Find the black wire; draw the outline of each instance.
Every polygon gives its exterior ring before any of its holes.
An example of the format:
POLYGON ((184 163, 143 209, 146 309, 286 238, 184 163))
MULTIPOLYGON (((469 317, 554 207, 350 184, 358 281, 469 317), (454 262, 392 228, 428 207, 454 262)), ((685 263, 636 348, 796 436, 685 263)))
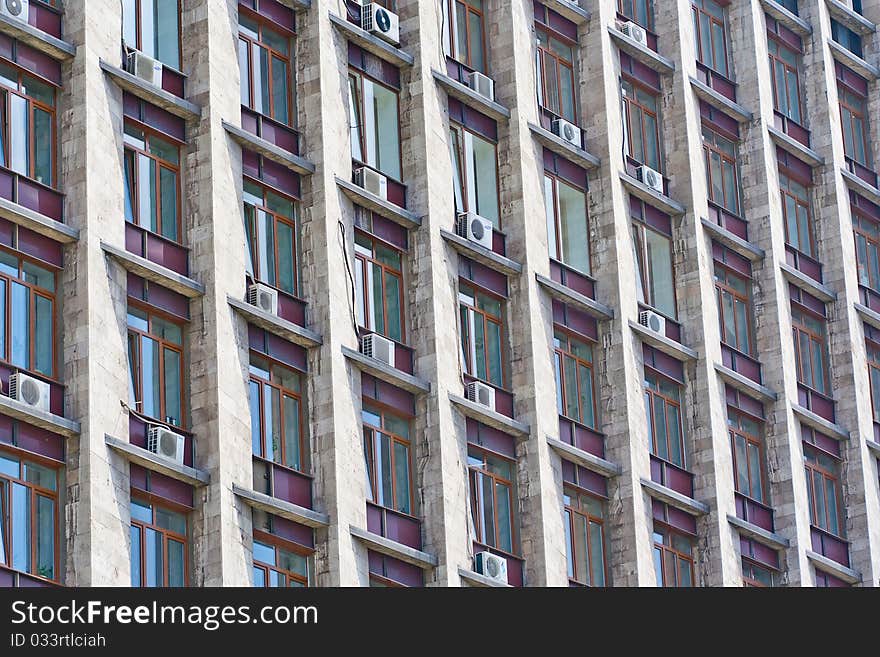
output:
POLYGON ((339 219, 338 224, 344 255, 345 268, 349 278, 351 289, 350 307, 349 307, 353 328, 356 336, 358 333, 358 326, 354 309, 356 302, 356 287, 353 275, 350 268, 347 250, 347 242, 345 232, 345 225, 339 219))

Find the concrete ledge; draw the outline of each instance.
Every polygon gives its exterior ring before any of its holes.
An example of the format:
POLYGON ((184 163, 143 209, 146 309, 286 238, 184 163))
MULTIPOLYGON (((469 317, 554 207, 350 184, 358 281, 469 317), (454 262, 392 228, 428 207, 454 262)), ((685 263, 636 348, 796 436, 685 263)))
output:
POLYGON ((769 531, 752 523, 741 519, 733 515, 728 515, 727 517, 730 524, 734 526, 740 534, 757 541, 771 548, 779 550, 785 549, 789 547, 791 541, 780 535, 769 531))
POLYGON ((870 439, 866 438, 865 441, 868 448, 873 454, 876 458, 880 459, 880 443, 870 439))
POLYGON ((335 180, 337 185, 341 190, 352 202, 376 213, 408 229, 418 228, 421 224, 421 218, 413 213, 378 196, 349 181, 336 176, 335 180))
POLYGON ((877 205, 880 205, 880 190, 871 185, 846 169, 841 169, 840 171, 844 181, 848 188, 858 194, 877 205))
POLYGON ((308 348, 319 346, 323 343, 321 335, 291 322, 265 312, 255 306, 231 296, 227 296, 227 301, 234 311, 243 316, 248 322, 290 342, 308 348))
POLYGON ((857 584, 862 582, 862 575, 857 571, 843 565, 809 549, 805 551, 807 557, 817 569, 830 574, 841 579, 850 584, 857 584))
POLYGON ((119 87, 185 120, 196 121, 201 117, 201 108, 194 104, 164 90, 156 87, 116 66, 110 64, 103 60, 99 60, 100 67, 119 87))
POLYGON ((510 111, 505 107, 477 93, 465 85, 455 80, 447 75, 432 68, 432 74, 434 78, 446 92, 450 96, 458 100, 479 112, 497 121, 504 121, 510 118, 510 111))
POLYGON ((101 241, 101 247, 104 252, 118 262, 128 271, 189 298, 196 298, 202 296, 206 290, 202 284, 194 280, 148 260, 147 259, 101 241))
POLYGON ((62 436, 68 438, 80 435, 80 424, 72 420, 47 412, 35 409, 9 397, 4 394, 0 394, 0 414, 4 415, 62 436))
POLYGON ((790 283, 803 290, 822 301, 828 303, 835 301, 837 296, 833 290, 809 277, 785 262, 780 262, 779 266, 785 279, 790 283))
POLYGON ((759 0, 762 7, 766 13, 802 37, 806 37, 812 34, 812 27, 807 21, 789 11, 775 0, 759 0))
POLYGON ((579 6, 578 0, 542 0, 544 4, 568 20, 578 25, 586 23, 591 17, 588 11, 579 6))
POLYGON ((880 313, 877 312, 859 303, 854 303, 854 308, 864 322, 880 330, 880 313))
POLYGON ((764 258, 765 251, 721 226, 712 222, 705 218, 701 218, 701 223, 705 230, 710 233, 713 239, 753 262, 756 262, 764 258))
POLYGON ((832 18, 836 20, 852 31, 862 36, 874 33, 877 30, 875 24, 849 7, 837 0, 826 0, 827 7, 832 18))
POLYGON ((629 326, 637 335, 641 341, 681 361, 685 362, 696 359, 698 355, 696 351, 665 336, 659 334, 636 322, 629 320, 629 326))
POLYGON ((791 405, 792 410, 797 419, 804 424, 820 432, 840 441, 844 441, 848 440, 850 436, 846 429, 839 425, 829 421, 796 403, 792 402, 791 405))
POLYGON ((164 475, 196 487, 207 485, 210 479, 209 473, 177 463, 133 444, 105 434, 105 444, 131 462, 164 475))
POLYGON ((530 427, 509 417, 460 396, 449 393, 448 398, 465 416, 508 434, 519 440, 527 440, 530 434, 530 427))
POLYGON ((312 175, 315 171, 315 165, 306 159, 285 150, 270 142, 224 120, 222 125, 232 139, 245 148, 255 152, 301 175, 312 175))
POLYGON ((421 394, 430 392, 430 383, 388 365, 374 358, 370 357, 350 348, 343 346, 342 353, 358 369, 390 384, 414 394, 421 394))
POLYGON ((26 23, 4 15, 0 15, 0 32, 9 36, 59 61, 65 61, 71 59, 75 56, 76 50, 73 45, 26 23))
POLYGON ((614 316, 614 312, 613 308, 609 307, 544 276, 536 273, 536 280, 541 287, 552 297, 564 303, 572 306, 600 320, 612 319, 614 316))
POLYGON ((558 155, 588 170, 598 168, 600 164, 600 159, 583 149, 577 147, 561 138, 550 131, 533 123, 528 123, 528 126, 533 135, 544 147, 558 155))
POLYGON ((470 570, 460 567, 458 567, 458 575, 470 585, 477 587, 506 587, 513 588, 510 584, 504 583, 490 578, 470 570))
POLYGON ((843 46, 832 40, 828 39, 827 43, 834 59, 846 66, 870 81, 876 81, 880 76, 880 68, 877 67, 851 52, 843 46))
POLYGON ((261 493, 233 484, 232 489, 233 493, 252 507, 297 523, 314 528, 321 528, 329 526, 329 517, 325 514, 261 493))
POLYGON ((719 363, 715 363, 715 370, 725 382, 738 390, 755 399, 762 402, 775 402, 778 397, 777 393, 770 389, 758 383, 719 363))
POLYGON ((77 241, 79 237, 79 231, 63 223, 4 198, 0 198, 0 217, 45 236, 62 243, 71 243, 77 241))
POLYGON ((631 194, 652 206, 672 216, 679 216, 685 214, 686 210, 682 205, 665 195, 657 192, 637 179, 624 172, 620 172, 619 176, 624 185, 631 194))
POLYGON ((522 270, 522 265, 513 260, 498 254, 493 251, 449 231, 441 229, 440 233, 444 240, 456 251, 463 255, 507 276, 518 275, 522 270))
POLYGON ((436 556, 381 536, 350 524, 350 532, 353 537, 363 543, 372 550, 411 564, 426 570, 430 570, 439 564, 436 556))
POLYGON ((414 58, 404 51, 377 37, 372 35, 356 25, 340 17, 331 11, 329 15, 332 24, 346 39, 367 51, 399 68, 413 66, 414 58))
POLYGON ((666 503, 687 513, 694 516, 699 516, 708 514, 710 510, 708 506, 703 503, 681 494, 667 487, 652 481, 641 476, 640 481, 642 486, 646 491, 650 497, 666 503))
POLYGON ((690 83, 696 94, 702 100, 741 123, 746 123, 752 120, 753 114, 741 105, 729 99, 696 78, 690 77, 690 83))
POLYGON ((815 151, 799 142, 783 132, 768 124, 767 129, 772 141, 776 145, 792 155, 813 167, 818 167, 824 165, 826 159, 815 151))
POLYGON ((560 440, 548 436, 547 441, 549 445, 561 458, 575 463, 589 470, 608 478, 620 475, 622 470, 620 466, 615 463, 606 460, 560 440))
POLYGON ((661 74, 670 74, 674 72, 675 68, 674 62, 647 47, 632 40, 621 32, 614 26, 608 26, 608 31, 612 39, 621 51, 622 50, 638 61, 648 67, 661 74))
POLYGON ((297 11, 303 11, 308 10, 311 6, 311 0, 276 0, 281 4, 297 11))

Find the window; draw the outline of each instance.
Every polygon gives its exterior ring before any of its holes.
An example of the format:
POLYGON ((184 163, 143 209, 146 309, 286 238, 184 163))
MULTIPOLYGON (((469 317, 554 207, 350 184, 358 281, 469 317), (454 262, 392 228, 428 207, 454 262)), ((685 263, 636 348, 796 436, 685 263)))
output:
POLYGON ((636 282, 639 300, 671 318, 677 317, 671 238, 638 221, 633 221, 633 241, 634 255, 639 271, 639 276, 636 282))
POLYGON ((697 62, 729 79, 732 78, 727 55, 725 16, 723 6, 713 0, 692 0, 692 10, 695 34, 695 46, 697 62))
POLYGON ((504 387, 504 372, 502 359, 503 322, 501 316, 503 302, 463 283, 459 287, 459 311, 462 365, 467 374, 498 387, 504 387))
POLYGON ((873 417, 874 422, 880 423, 880 348, 867 343, 866 347, 869 371, 873 417))
POLYGON ((658 102, 655 95, 642 87, 636 86, 631 81, 623 80, 621 84, 624 107, 626 154, 639 163, 661 172, 661 157, 658 102))
POLYGON ((55 100, 56 94, 55 87, 5 62, 0 62, 0 131, 0 165, 17 173, 33 179, 42 184, 51 187, 55 185, 55 129, 56 121, 55 100))
POLYGON ((452 124, 450 130, 450 147, 454 173, 454 184, 455 204, 457 213, 472 211, 490 221, 496 229, 500 227, 496 144, 456 124, 452 124))
POLYGON ((646 371, 644 385, 646 414, 651 442, 651 453, 656 456, 681 468, 685 468, 684 428, 682 423, 681 385, 657 374, 646 371))
POLYGON ((471 517, 477 542, 513 554, 515 545, 514 518, 515 493, 513 480, 515 464, 510 460, 478 450, 470 448, 468 452, 468 462, 471 517))
POLYGON ((128 47, 134 48, 175 69, 181 69, 180 54, 179 13, 178 0, 123 0, 123 40, 128 47))
POLYGON ((714 131, 704 126, 702 131, 704 155, 709 194, 709 200, 736 215, 740 215, 738 170, 736 143, 714 131))
POLYGON ((590 345, 573 337, 557 328, 554 333, 554 355, 557 391, 557 405, 559 415, 572 419, 588 427, 595 429, 597 424, 596 402, 594 392, 593 367, 593 353, 590 345))
POLYGON ((379 240, 359 231, 355 231, 355 273, 357 297, 357 319, 360 326, 398 342, 402 341, 404 337, 402 309, 403 305, 402 253, 395 248, 379 240))
POLYGON ((257 280, 293 296, 298 296, 300 281, 299 207, 295 200, 249 179, 244 179, 243 191, 245 228, 249 255, 248 272, 257 280))
POLYGON ((618 10, 620 14, 647 29, 653 30, 653 0, 618 0, 618 10))
POLYGON ((301 376, 294 371, 252 353, 250 359, 249 395, 250 399, 252 447, 253 455, 301 472, 307 470, 307 452, 301 376))
POLYGON ((752 321, 750 291, 750 281, 716 262, 714 270, 715 283, 719 315, 719 322, 722 343, 746 355, 751 355, 755 352, 752 335, 752 321))
POLYGON ((771 587, 775 586, 776 575, 774 571, 768 568, 759 565, 755 562, 743 557, 741 561, 742 567, 743 579, 745 587, 771 587))
POLYGON ((362 413, 364 444, 367 479, 367 500, 376 504, 409 515, 413 514, 412 455, 409 432, 409 421, 365 404, 362 413))
POLYGON ((692 539, 664 527, 659 527, 655 525, 653 535, 653 552, 654 564, 657 586, 666 587, 679 587, 688 588, 694 586, 694 547, 692 539))
POLYGON ((798 15, 798 11, 797 0, 778 0, 779 4, 783 6, 783 7, 787 9, 795 15, 798 15))
POLYGON ((852 216, 853 222, 859 284, 876 291, 880 291, 880 226, 874 221, 860 216, 854 212, 852 216))
POLYGON ((448 0, 450 7, 450 43, 454 59, 472 69, 487 73, 487 57, 485 35, 484 6, 484 0, 448 0))
POLYGON ((800 54, 773 38, 768 38, 768 44, 774 104, 774 108, 777 112, 799 124, 803 124, 802 111, 802 102, 800 93, 799 80, 800 54))
POLYGON ((58 495, 58 476, 56 470, 19 457, 7 452, 0 452, 0 565, 51 580, 59 580, 57 544, 59 540, 58 495))
POLYGON ((826 346, 825 321, 799 309, 792 307, 792 326, 797 368, 797 380, 802 384, 825 395, 830 393, 829 382, 828 359, 826 346))
POLYGON ((182 587, 188 585, 187 549, 187 519, 183 514, 148 502, 132 498, 131 503, 131 586, 136 587, 182 587))
POLYGON ((780 171, 779 175, 784 224, 787 244, 799 252, 813 258, 817 258, 817 251, 815 245, 808 191, 807 187, 784 174, 780 171))
POLYGON ((544 173, 544 196, 547 222, 549 251, 551 257, 578 271, 589 274, 591 270, 590 261, 588 216, 586 195, 584 191, 566 183, 560 179, 544 173))
POLYGON ((762 504, 768 504, 768 497, 765 483, 764 454, 763 444, 761 438, 761 428, 758 423, 744 415, 736 412, 728 408, 728 425, 733 459, 735 491, 762 504))
POLYGON ((600 587, 605 585, 604 506, 601 500, 574 486, 565 485, 563 490, 564 512, 564 522, 568 576, 570 580, 590 586, 600 587))
POLYGON ((256 112, 267 116, 283 124, 292 125, 294 121, 294 105, 291 81, 293 77, 291 45, 291 35, 270 28, 243 12, 239 12, 238 58, 240 71, 240 85, 241 104, 256 112))
POLYGON ((832 37, 833 40, 841 45, 855 55, 859 57, 863 57, 863 50, 862 37, 858 34, 832 18, 830 22, 832 37))
POLYGON ((369 166, 396 180, 401 180, 401 158, 399 134, 398 103, 398 95, 396 91, 382 85, 358 72, 350 72, 349 77, 349 93, 351 144, 352 158, 369 166))
POLYGON ((172 140, 126 120, 124 131, 125 201, 125 220, 176 242, 181 242, 180 209, 180 176, 179 147, 172 140))
POLYGON ((839 537, 843 537, 843 528, 840 505, 839 459, 811 445, 804 443, 804 459, 811 524, 820 529, 839 537))
POLYGON ((294 587, 308 587, 310 575, 309 559, 298 551, 293 544, 266 533, 255 530, 253 544, 253 563, 254 587, 279 587, 283 588, 294 587))
POLYGON ((558 34, 536 25, 537 45, 537 86, 540 106, 577 125, 575 92, 574 55, 576 46, 561 38, 558 34))
POLYGON ((128 330, 128 357, 130 377, 130 398, 133 407, 146 416, 177 426, 184 426, 184 397, 183 392, 184 362, 182 346, 183 327, 174 322, 147 311, 129 305, 127 318, 128 330))
POLYGON ((18 368, 51 377, 55 377, 55 345, 56 273, 25 259, 0 250, 0 359, 18 368))
POLYGON ((855 93, 842 85, 838 85, 840 110, 845 152, 846 157, 868 168, 871 161, 869 139, 869 128, 867 122, 867 98, 855 93))

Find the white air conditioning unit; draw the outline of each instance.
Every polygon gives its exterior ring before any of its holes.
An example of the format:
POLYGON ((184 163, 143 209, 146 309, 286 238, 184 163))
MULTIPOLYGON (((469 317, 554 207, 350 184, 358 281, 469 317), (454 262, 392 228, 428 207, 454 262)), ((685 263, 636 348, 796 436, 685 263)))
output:
POLYGON ((50 412, 50 384, 23 373, 19 372, 10 376, 9 381, 9 397, 34 409, 46 412, 50 412))
POLYGON ((147 443, 147 447, 149 451, 174 461, 183 465, 184 459, 184 447, 185 441, 184 436, 170 430, 163 426, 153 425, 148 428, 147 443))
POLYGON ((248 287, 248 303, 271 315, 278 316, 278 291, 261 283, 255 283, 248 287))
POLYGON ((468 85, 472 90, 491 101, 494 101, 494 80, 482 73, 477 71, 469 73, 468 80, 468 85))
POLYGON ((495 411, 495 389, 487 384, 477 381, 467 383, 466 394, 466 398, 469 400, 489 408, 491 410, 495 411))
POLYGON ((0 14, 14 18, 24 22, 28 22, 29 14, 29 4, 28 0, 0 0, 0 14))
POLYGON ((387 178, 383 175, 367 167, 361 167, 355 170, 355 183, 367 191, 387 200, 387 178))
POLYGON ((364 355, 378 360, 387 364, 392 367, 395 367, 395 346, 394 342, 380 335, 371 333, 364 336, 361 341, 361 350, 364 355))
POLYGON ((377 36, 394 45, 399 45, 399 19, 397 15, 383 7, 377 3, 371 3, 362 5, 361 24, 363 30, 377 36))
POLYGON ((553 132, 564 140, 581 149, 581 130, 575 125, 564 119, 558 118, 553 121, 552 126, 553 132))
POLYGON ((665 193, 664 192, 663 176, 660 173, 653 169, 644 165, 640 165, 637 170, 638 179, 649 187, 661 194, 665 193))
POLYGON ((458 214, 457 231, 460 236, 465 238, 492 251, 493 241, 493 225, 491 221, 471 211, 458 214))
POLYGON ((647 46, 647 33, 645 29, 639 25, 631 21, 620 23, 620 31, 627 36, 633 41, 642 45, 647 46))
POLYGON ((646 310, 639 313, 639 322, 640 324, 661 335, 665 335, 666 321, 664 317, 653 311, 646 310))
POLYGON ((478 573, 496 581, 508 584, 507 561, 505 558, 486 551, 476 553, 475 558, 475 568, 478 573))
POLYGON ((132 50, 128 56, 127 68, 128 72, 156 87, 161 88, 162 84, 162 63, 137 50, 132 50))

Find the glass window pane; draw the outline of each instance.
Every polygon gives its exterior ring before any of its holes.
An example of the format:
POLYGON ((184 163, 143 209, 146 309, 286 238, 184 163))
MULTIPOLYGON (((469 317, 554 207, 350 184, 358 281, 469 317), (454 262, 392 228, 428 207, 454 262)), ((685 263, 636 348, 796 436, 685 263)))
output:
POLYGON ((395 478, 397 498, 396 501, 396 510, 405 513, 412 513, 410 502, 411 488, 409 469, 409 452, 406 446, 399 442, 395 442, 394 446, 395 456, 395 478))
POLYGON ((248 42, 242 39, 238 39, 238 60, 240 72, 240 100, 241 104, 250 107, 250 88, 251 74, 248 55, 248 42))
POLYGON ((764 498, 762 476, 762 471, 760 455, 760 451, 757 445, 749 443, 749 465, 751 484, 751 496, 760 502, 764 502, 764 498))
POLYGON ((161 234, 168 239, 179 242, 177 209, 178 195, 177 173, 165 167, 160 167, 161 214, 161 234))
POLYGON ((286 223, 277 220, 275 223, 277 233, 278 265, 278 287, 292 295, 297 295, 294 249, 294 240, 293 227, 286 223))
POLYGON ((251 424, 252 449, 254 454, 258 456, 262 456, 261 426, 260 421, 260 383, 253 381, 249 381, 250 408, 251 424))
POLYGON ((386 323, 386 335, 393 340, 400 342, 402 339, 402 323, 400 297, 401 293, 400 284, 400 280, 396 275, 386 272, 384 276, 385 285, 384 286, 385 303, 386 323))
POLYGON ((26 369, 30 369, 30 292, 26 286, 12 282, 12 306, 11 313, 12 317, 11 334, 11 358, 13 365, 26 369))
POLYGON ((589 245, 586 195, 581 191, 558 180, 558 197, 560 221, 560 236, 563 263, 589 275, 590 269, 589 245))
POLYGON ((575 559, 578 581, 590 584, 590 570, 588 540, 589 542, 587 520, 584 516, 579 514, 573 514, 573 536, 575 559))
POLYGON ((289 108, 288 73, 287 63, 276 56, 272 56, 272 92, 273 100, 272 105, 273 113, 273 117, 278 121, 286 124, 290 123, 289 108))
POLYGON ((401 179, 398 108, 398 101, 396 93, 377 84, 372 84, 375 107, 375 121, 377 157, 376 162, 368 162, 384 173, 395 179, 401 179))
POLYGON ((737 484, 736 489, 740 492, 751 497, 752 494, 749 483, 747 450, 745 439, 737 434, 734 438, 737 484))
POLYGON ((596 522, 590 522, 591 568, 591 585, 596 587, 605 586, 605 564, 603 534, 603 530, 602 525, 596 522))
POLYGON ((358 78, 350 75, 349 82, 349 114, 351 155, 352 159, 363 162, 364 158, 362 150, 362 133, 361 104, 360 92, 358 78))
POLYGON ((164 585, 164 559, 162 534, 148 527, 145 531, 145 573, 146 577, 145 586, 150 587, 159 587, 164 585))
POLYGON ((486 333, 486 350, 489 368, 488 375, 488 381, 499 387, 504 385, 502 374, 501 332, 501 328, 499 324, 492 322, 487 322, 486 333))
POLYGON ((141 529, 133 524, 130 528, 130 539, 131 543, 130 548, 131 572, 130 580, 132 587, 140 587, 142 584, 141 559, 142 550, 141 543, 141 529))
POLYGON ((166 416, 165 421, 172 425, 183 426, 182 408, 181 365, 181 354, 171 349, 163 348, 164 363, 165 409, 166 416))
POLYGON ((497 499, 498 515, 498 531, 499 533, 497 547, 508 552, 512 552, 513 548, 511 502, 510 496, 511 490, 506 484, 496 483, 495 487, 497 499))
POLYGON ((476 212, 481 216, 492 221, 494 228, 500 228, 498 198, 496 149, 494 144, 471 134, 472 139, 473 157, 474 184, 476 200, 476 212))
POLYGON ((12 567, 23 572, 31 572, 31 495, 27 487, 17 483, 12 485, 12 518, 9 524, 12 528, 12 567))
POLYGON ((13 94, 9 94, 9 103, 7 119, 9 156, 10 168, 16 172, 28 176, 30 175, 28 154, 29 150, 29 122, 27 102, 23 97, 13 94))
POLYGON ((50 498, 38 494, 37 498, 36 535, 37 544, 36 549, 37 556, 36 575, 50 579, 55 579, 55 537, 56 531, 55 502, 50 498))
POLYGON ((38 295, 35 297, 35 315, 34 319, 35 329, 35 356, 34 369, 48 376, 52 376, 54 372, 53 363, 53 323, 54 317, 52 300, 38 295))
POLYGON ((676 314, 672 259, 670 239, 652 230, 645 230, 650 286, 650 292, 653 306, 665 314, 675 318, 676 314))
POLYGON ((468 48, 470 56, 470 66, 479 71, 485 72, 485 64, 483 54, 483 44, 482 19, 480 15, 473 12, 468 12, 468 23, 469 41, 468 48))
POLYGON ((266 586, 266 578, 265 571, 261 568, 255 567, 253 568, 254 586, 256 588, 262 588, 266 586))
POLYGON ((131 499, 130 510, 131 518, 144 523, 151 524, 153 520, 152 509, 150 505, 137 501, 139 500, 131 499))
POLYGON ((300 405, 298 400, 285 394, 284 399, 284 416, 285 436, 284 440, 285 454, 285 465, 296 470, 302 470, 302 460, 300 434, 301 428, 300 409, 300 405))
POLYGON ((387 435, 379 433, 377 436, 379 449, 377 455, 377 462, 376 466, 379 498, 378 503, 382 505, 394 506, 394 498, 392 490, 392 478, 391 443, 390 439, 387 435))
POLYGON ((33 136, 34 162, 34 178, 39 182, 50 187, 54 184, 53 176, 53 166, 52 153, 54 141, 54 133, 52 116, 42 109, 34 108, 34 132, 33 136))
POLYGON ((180 535, 186 535, 187 527, 186 517, 179 513, 157 506, 155 509, 155 524, 161 528, 180 535))
POLYGON ((185 574, 186 564, 184 544, 172 539, 167 540, 168 562, 168 587, 181 587, 185 585, 185 574))

